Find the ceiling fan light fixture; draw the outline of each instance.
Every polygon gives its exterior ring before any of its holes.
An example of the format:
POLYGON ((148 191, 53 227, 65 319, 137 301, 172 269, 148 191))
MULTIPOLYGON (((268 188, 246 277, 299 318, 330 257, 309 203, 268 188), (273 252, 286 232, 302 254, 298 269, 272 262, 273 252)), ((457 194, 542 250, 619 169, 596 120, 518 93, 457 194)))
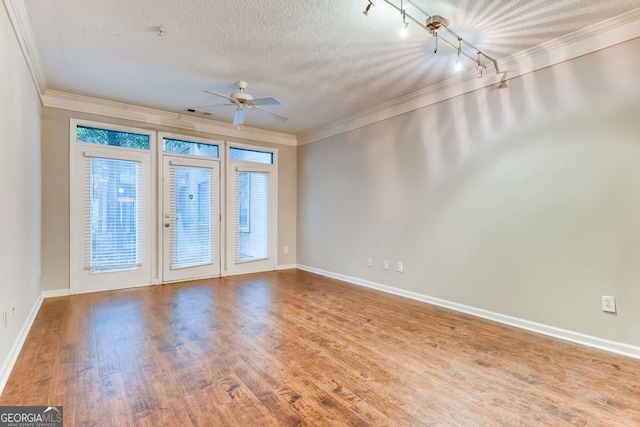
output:
POLYGON ((234 125, 240 125, 244 124, 245 114, 244 106, 240 107, 240 105, 235 111, 234 115, 233 124, 234 125))

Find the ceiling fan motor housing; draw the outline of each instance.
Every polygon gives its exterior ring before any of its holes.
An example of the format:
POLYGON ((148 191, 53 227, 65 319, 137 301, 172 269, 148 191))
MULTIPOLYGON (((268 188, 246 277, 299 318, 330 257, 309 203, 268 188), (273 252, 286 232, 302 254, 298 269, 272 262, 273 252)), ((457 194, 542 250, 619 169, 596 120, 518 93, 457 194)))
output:
POLYGON ((243 81, 238 81, 237 84, 239 91, 231 94, 230 97, 236 100, 241 103, 245 103, 254 99, 252 96, 244 92, 248 85, 247 82, 243 81))
POLYGON ((237 92, 231 94, 230 97, 242 103, 245 103, 254 99, 252 96, 244 92, 237 92))

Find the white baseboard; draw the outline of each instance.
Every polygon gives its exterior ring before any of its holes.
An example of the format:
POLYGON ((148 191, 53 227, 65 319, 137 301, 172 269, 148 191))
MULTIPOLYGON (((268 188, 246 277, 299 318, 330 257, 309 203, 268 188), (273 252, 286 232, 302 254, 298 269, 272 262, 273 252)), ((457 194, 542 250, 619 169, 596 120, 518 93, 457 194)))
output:
POLYGON ((44 299, 71 295, 69 289, 59 289, 57 290, 42 291, 40 295, 34 304, 7 357, 0 368, 0 396, 7 382, 24 343, 26 339, 44 299))
POLYGON ((640 359, 640 347, 595 337, 580 333, 559 328, 501 314, 416 293, 349 276, 302 265, 298 265, 297 268, 320 275, 357 285, 374 289, 464 313, 530 331, 594 348, 634 358, 640 359))
POLYGON ((59 297, 68 296, 71 294, 70 289, 56 289, 58 290, 54 290, 42 291, 42 295, 43 299, 59 297))
POLYGON ((285 270, 298 268, 296 264, 290 264, 288 265, 278 265, 276 268, 276 270, 285 270))
POLYGON ((37 299, 32 308, 15 341, 4 362, 0 368, 0 395, 1 395, 19 355, 23 345, 31 328, 43 301, 43 295, 41 294, 37 299))

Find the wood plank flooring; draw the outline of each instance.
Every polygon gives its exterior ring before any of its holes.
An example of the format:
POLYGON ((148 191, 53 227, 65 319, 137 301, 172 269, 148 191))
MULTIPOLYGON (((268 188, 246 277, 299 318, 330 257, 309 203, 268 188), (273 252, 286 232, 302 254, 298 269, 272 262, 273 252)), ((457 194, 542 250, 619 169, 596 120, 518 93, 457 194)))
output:
POLYGON ((64 405, 65 426, 480 426, 636 426, 640 425, 640 360, 610 354, 296 270, 290 270, 135 289, 48 299, 43 304, 0 400, 0 405, 64 405))

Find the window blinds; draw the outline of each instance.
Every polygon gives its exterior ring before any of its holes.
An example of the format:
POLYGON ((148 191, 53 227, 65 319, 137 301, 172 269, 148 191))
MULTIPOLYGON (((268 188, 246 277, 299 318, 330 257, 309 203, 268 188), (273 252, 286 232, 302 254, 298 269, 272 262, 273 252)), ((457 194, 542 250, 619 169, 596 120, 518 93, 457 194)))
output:
POLYGON ((270 207, 269 182, 270 176, 268 172, 250 172, 236 170, 235 189, 236 196, 235 211, 235 228, 236 232, 235 239, 235 262, 243 262, 269 258, 270 214, 270 207))
POLYGON ((84 214, 87 230, 85 242, 85 268, 94 272, 102 272, 131 269, 141 265, 142 253, 141 243, 142 223, 142 181, 141 164, 136 161, 94 157, 85 154, 85 209, 84 214))
POLYGON ((176 269, 208 264, 213 262, 213 203, 212 169, 209 168, 171 165, 170 174, 170 208, 172 219, 170 238, 170 254, 171 268, 176 269))

